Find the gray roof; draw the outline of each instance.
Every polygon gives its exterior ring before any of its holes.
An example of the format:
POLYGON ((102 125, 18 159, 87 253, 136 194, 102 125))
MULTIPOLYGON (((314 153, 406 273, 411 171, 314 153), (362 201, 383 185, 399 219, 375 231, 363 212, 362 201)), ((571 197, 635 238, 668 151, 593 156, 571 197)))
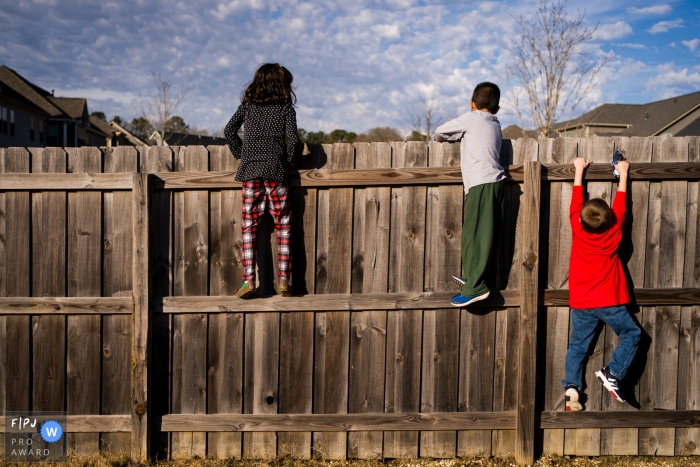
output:
POLYGON ((71 98, 48 96, 47 99, 64 112, 68 117, 75 119, 81 119, 87 106, 87 102, 85 98, 71 98))
POLYGON ((110 136, 113 132, 112 128, 106 121, 99 118, 91 115, 89 118, 90 124, 92 128, 104 133, 105 136, 110 136))
POLYGON ((24 97, 29 102, 44 111, 51 117, 59 116, 63 114, 62 110, 57 107, 46 98, 52 94, 47 91, 27 81, 13 70, 3 65, 0 68, 0 82, 10 88, 18 94, 24 97))
POLYGON ((667 126, 700 104, 700 91, 667 99, 646 104, 604 104, 570 121, 557 123, 554 129, 561 129, 574 126, 612 125, 631 125, 616 136, 650 136, 659 134, 667 126))

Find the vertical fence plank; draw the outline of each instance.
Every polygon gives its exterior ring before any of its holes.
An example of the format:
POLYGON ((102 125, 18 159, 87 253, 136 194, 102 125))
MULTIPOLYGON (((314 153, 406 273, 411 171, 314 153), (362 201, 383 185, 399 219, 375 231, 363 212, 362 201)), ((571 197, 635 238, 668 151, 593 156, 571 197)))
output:
MULTIPOLYGON (((608 393, 603 394, 602 386, 595 376, 595 372, 604 366, 604 351, 606 339, 606 333, 613 330, 603 328, 596 340, 594 349, 589 357, 585 367, 584 390, 587 396, 586 411, 601 410, 603 397, 610 397, 608 393)), ((579 455, 600 455, 600 436, 601 432, 600 428, 588 429, 567 430, 565 437, 565 453, 579 455)), ((614 145, 612 140, 607 138, 593 138, 591 139, 580 139, 578 146, 578 155, 590 160, 595 163, 609 163, 614 151, 614 145)), ((590 198, 601 198, 610 205, 613 199, 612 193, 613 187, 610 182, 586 182, 586 188, 590 198)))
MULTIPOLYGON (((208 276, 209 216, 208 193, 202 189, 173 192, 174 217, 173 236, 173 296, 201 296, 208 294, 208 276)), ((206 384, 207 314, 184 314, 173 316, 173 413, 206 413, 206 384)), ((206 456, 206 432, 177 432, 172 434, 172 457, 206 456)), ((174 148, 175 171, 204 172, 208 171, 208 151, 203 147, 194 146, 174 148)))
MULTIPOLYGON (((423 291, 425 241, 426 186, 413 186, 392 189, 389 288, 389 292, 416 292, 423 291)), ((422 310, 399 310, 389 314, 387 322, 387 354, 385 411, 393 413, 416 412, 420 411, 420 383, 422 310)), ((384 435, 384 458, 418 457, 418 431, 387 431, 384 435)), ((427 167, 427 144, 420 142, 393 143, 393 167, 427 167)))
MULTIPOLYGON (((660 182, 651 182, 649 188, 647 229, 645 249, 644 287, 658 287, 659 281, 658 275, 659 273, 660 247, 661 207, 662 195, 660 182)), ((639 402, 642 410, 653 410, 653 383, 656 355, 654 351, 656 319, 656 309, 652 307, 642 307, 640 323, 650 342, 646 357, 646 362, 639 382, 639 402)), ((658 449, 658 439, 652 429, 643 428, 639 430, 639 455, 654 455, 658 449)))
MULTIPOLYGON (((353 205, 353 188, 332 188, 318 191, 318 214, 316 276, 316 293, 349 293, 351 289, 353 205)), ((348 373, 350 312, 318 312, 316 318, 316 333, 314 387, 314 413, 347 413, 348 403, 348 373)), ((313 448, 316 456, 333 459, 344 459, 347 454, 347 433, 313 432, 313 448)), ((324 146, 325 153, 330 155, 326 169, 349 169, 354 167, 354 148, 349 144, 339 144, 332 146, 324 146)))
MULTIPOLYGON (((292 413, 303 414, 312 412, 313 404, 313 362, 314 316, 313 312, 296 312, 281 314, 280 337, 279 413, 292 413)), ((278 457, 289 457, 297 459, 309 459, 311 455, 311 432, 280 432, 278 436, 278 446, 277 453, 278 457)))
MULTIPOLYGON (((516 411, 519 363, 520 307, 514 307, 496 311, 496 336, 494 358, 494 393, 495 397, 493 411, 516 411)), ((497 275, 499 286, 511 290, 519 290, 520 286, 521 267, 518 259, 522 257, 520 239, 524 221, 521 200, 523 189, 523 183, 507 183, 506 188, 505 221, 498 254, 497 275)), ((538 154, 537 140, 524 138, 516 140, 504 140, 501 151, 501 165, 506 166, 512 164, 522 164, 528 161, 537 160, 538 154)), ((492 430, 492 455, 512 455, 515 451, 515 430, 492 430)), ((463 348, 460 354, 465 354, 463 348)))
MULTIPOLYGON (((82 191, 68 193, 68 296, 97 297, 101 296, 101 255, 102 197, 100 192, 82 191)), ((101 323, 100 316, 67 316, 67 372, 66 409, 69 414, 99 414, 100 398, 100 345, 101 323)), ((68 171, 72 173, 100 173, 102 168, 102 154, 97 147, 68 148, 68 171)), ((99 433, 67 433, 68 449, 79 455, 91 454, 99 451, 99 433)))
MULTIPOLYGON (((384 408, 387 314, 386 310, 352 312, 351 317, 349 404, 349 413, 362 413, 383 412, 384 408)), ((361 243, 362 267, 362 274, 353 277, 353 293, 386 293, 389 267, 388 259, 390 209, 390 187, 366 187, 363 202, 360 206, 356 198, 356 225, 354 242, 361 243), (357 223, 357 217, 361 217, 362 223, 357 223)), ((371 459, 382 459, 383 431, 367 431, 348 433, 348 456, 352 458, 371 459)), ((387 143, 357 143, 356 148, 356 169, 391 168, 391 146, 387 143)))
MULTIPOLYGON (((30 247, 31 236, 26 233, 31 232, 31 201, 29 192, 5 192, 4 197, 5 203, 3 207, 5 223, 4 241, 5 260, 0 266, 0 273, 4 278, 4 297, 29 297, 31 292, 30 271, 31 266, 30 247)), ((30 388, 31 352, 31 317, 27 315, 9 315, 5 317, 5 337, 0 344, 4 347, 5 360, 5 411, 23 411, 30 410, 30 388)), ((6 148, 4 152, 4 156, 0 165, 0 173, 29 173, 31 156, 25 148, 6 148)))
MULTIPOLYGON (((659 248, 659 287, 682 287, 684 266, 688 181, 663 181, 662 186, 660 239, 659 248)), ((678 353, 681 306, 656 307, 655 330, 652 347, 655 354, 652 399, 653 408, 671 410, 676 408, 678 376, 678 353)), ((688 146, 685 138, 662 138, 654 142, 652 160, 668 162, 688 162, 688 146)), ((652 429, 650 437, 659 439, 656 455, 674 455, 675 429, 671 428, 652 429)))
MULTIPOLYGON (((151 245, 151 294, 155 299, 172 295, 171 271, 172 243, 172 190, 155 190, 151 196, 150 224, 151 238, 158 239, 151 245)), ((162 364, 153 366, 151 375, 153 383, 152 390, 160 396, 152 402, 152 416, 157 417, 170 413, 172 409, 172 316, 168 314, 156 314, 153 324, 153 359, 162 364)), ((156 146, 139 149, 139 167, 141 173, 173 172, 173 156, 172 149, 168 147, 156 146)), ((156 432, 153 436, 152 449, 160 457, 166 457, 171 453, 170 433, 156 432)))
MULTIPOLYGON (((133 226, 132 217, 133 193, 129 191, 106 191, 103 195, 103 237, 102 242, 103 270, 102 295, 108 297, 132 297, 133 241, 133 226)), ((132 407, 130 387, 118 383, 130 379, 131 357, 132 316, 124 315, 103 315, 102 320, 102 390, 101 413, 105 415, 121 415, 130 414, 132 407)), ((138 153, 134 147, 121 146, 102 149, 104 153, 103 169, 105 173, 134 173, 138 171, 138 153)), ((101 433, 102 449, 110 452, 123 453, 131 452, 131 433, 101 433)))
MULTIPOLYGON (((696 358, 700 353, 700 306, 682 307, 680 327, 679 356, 678 369, 678 395, 676 409, 681 410, 700 410, 700 358, 696 358)), ((687 229, 683 281, 683 287, 700 287, 700 249, 698 245, 700 238, 698 207, 700 203, 700 183, 691 181, 688 185, 687 229)), ((700 455, 700 428, 676 428, 675 455, 700 455)), ((700 162, 700 137, 687 137, 686 141, 688 145, 688 162, 700 162)))
MULTIPOLYGON (((461 309, 458 318, 453 310, 448 311, 460 320, 456 324, 459 330, 457 346, 460 350, 459 361, 459 382, 458 407, 460 411, 492 411, 494 394, 494 355, 496 331, 496 313, 489 311, 485 313, 474 314, 466 309, 461 309)), ((457 452, 459 456, 490 456, 492 452, 492 443, 493 435, 490 430, 465 430, 458 433, 457 452)), ((460 235, 455 243, 457 248, 452 254, 454 258, 461 258, 459 242, 460 235)), ((450 203, 460 207, 465 208, 456 196, 450 203)), ((460 221, 463 213, 459 211, 453 214, 455 220, 460 221)), ((463 186, 459 186, 459 197, 463 199, 463 186)), ((461 236, 461 222, 459 230, 461 236)), ((443 274, 449 274, 446 270, 443 274)))
MULTIPOLYGON (((568 288, 569 260, 572 242, 569 216, 572 188, 572 183, 568 182, 548 183, 548 188, 543 187, 543 209, 549 208, 548 257, 546 272, 547 276, 546 288, 551 289, 568 288)), ((544 310, 546 314, 546 338, 544 344, 544 361, 540 363, 544 369, 544 410, 564 410, 564 393, 561 382, 565 375, 564 359, 567 349, 569 329, 569 307, 549 307, 544 310)), ((577 141, 567 138, 539 140, 539 156, 542 163, 567 164, 572 163, 577 154, 577 141)), ((543 453, 564 454, 564 429, 549 429, 543 431, 543 453)))
MULTIPOLYGON (((279 381, 280 389, 278 413, 311 413, 313 409, 314 312, 282 313, 280 328, 280 370, 279 381)), ((316 190, 303 187, 293 187, 290 192, 290 200, 292 207, 292 287, 296 294, 314 293, 315 228, 316 222, 316 190)), ((277 457, 289 457, 299 459, 311 458, 312 432, 281 432, 277 434, 278 440, 277 457)), ((299 169, 316 169, 316 153, 312 153, 306 149, 294 165, 299 169)))
MULTIPOLYGON (((33 268, 32 281, 32 295, 36 297, 64 297, 66 292, 66 193, 61 191, 47 191, 32 193, 32 264, 33 268)), ((65 410, 65 383, 66 369, 65 352, 66 316, 41 315, 32 317, 32 368, 32 410, 61 411, 65 410)), ((32 173, 66 173, 66 152, 60 148, 32 148, 32 173)))
MULTIPOLYGON (((0 263, 0 281, 2 285, 1 296, 10 297, 26 297, 30 295, 30 235, 30 196, 30 192, 7 192, 0 195, 3 201, 0 205, 2 229, 1 233, 3 240, 3 256, 0 263)), ((0 331, 3 335, 0 341, 0 363, 3 367, 0 383, 4 385, 0 393, 2 400, 0 404, 3 411, 25 411, 30 409, 30 377, 31 363, 30 316, 9 315, 0 318, 0 331)), ((28 173, 30 169, 30 153, 24 148, 8 148, 0 151, 0 173, 28 173)))
MULTIPOLYGON (((279 313, 253 313, 245 316, 245 370, 243 399, 244 403, 244 413, 261 414, 277 414, 278 403, 279 339, 280 331, 279 326, 280 318, 279 313)), ((247 459, 271 459, 276 457, 277 449, 276 432, 246 432, 243 436, 243 457, 247 459)))
MULTIPOLYGON (((242 313, 221 313, 208 315, 208 352, 207 413, 242 413, 243 405, 243 333, 244 319, 242 313)), ((209 194, 210 218, 210 276, 209 291, 210 295, 234 295, 242 280, 241 247, 242 242, 240 222, 241 210, 241 189, 235 190, 211 190, 209 194)), ((242 434, 238 432, 209 432, 207 436, 207 455, 219 459, 240 458, 242 453, 242 434)), ((234 159, 227 146, 209 146, 209 166, 212 171, 236 171, 239 161, 234 159)))
POLYGON ((150 405, 148 399, 149 370, 148 366, 151 340, 150 321, 151 276, 149 247, 150 243, 150 183, 148 173, 134 174, 132 191, 133 201, 132 209, 133 241, 133 263, 132 282, 134 302, 134 308, 132 316, 132 369, 131 378, 132 392, 131 396, 132 404, 131 459, 142 462, 148 458, 150 445, 150 405))
POLYGON ((535 417, 535 384, 537 339, 539 238, 540 200, 541 166, 539 162, 525 162, 524 167, 524 183, 522 207, 524 216, 522 239, 523 266, 521 270, 520 350, 519 380, 516 416, 516 462, 523 464, 530 464, 534 463, 535 417))
MULTIPOLYGON (((458 408, 459 366, 459 315, 454 309, 424 310, 421 391, 421 412, 456 412, 458 408)), ((463 192, 462 185, 428 187, 424 291, 430 292, 444 292, 452 289, 450 275, 460 272, 460 247, 463 192)), ((441 431, 437 432, 422 432, 420 438, 420 457, 453 458, 457 451, 457 431, 441 431)), ((429 152, 429 166, 434 167, 460 167, 460 145, 430 142, 428 146, 429 152)), ((488 409, 492 408, 490 399, 488 409)))

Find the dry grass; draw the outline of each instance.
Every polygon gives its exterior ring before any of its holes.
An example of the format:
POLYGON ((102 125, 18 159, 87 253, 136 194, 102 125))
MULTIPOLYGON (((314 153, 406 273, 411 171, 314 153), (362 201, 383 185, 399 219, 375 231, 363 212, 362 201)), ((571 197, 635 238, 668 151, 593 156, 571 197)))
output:
MULTIPOLYGON (((382 461, 362 460, 341 460, 337 461, 284 459, 266 460, 244 460, 232 459, 220 460, 201 458, 147 462, 141 467, 518 467, 513 457, 495 457, 490 458, 426 459, 402 459, 382 461)), ((638 456, 564 457, 550 455, 540 458, 533 467, 681 467, 700 466, 700 456, 690 457, 648 457, 638 456)), ((54 464, 43 464, 48 467, 52 465, 59 467, 135 467, 139 464, 131 464, 128 455, 98 454, 89 456, 70 456, 66 463, 54 464)), ((23 464, 9 464, 20 467, 37 467, 37 464, 23 464)), ((5 463, 0 459, 0 465, 5 463)))

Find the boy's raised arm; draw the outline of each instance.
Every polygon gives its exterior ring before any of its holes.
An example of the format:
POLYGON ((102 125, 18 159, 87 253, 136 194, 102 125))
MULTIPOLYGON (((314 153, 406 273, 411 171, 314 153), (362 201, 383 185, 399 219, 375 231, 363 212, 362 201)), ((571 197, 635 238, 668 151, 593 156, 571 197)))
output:
POLYGON ((629 169, 629 165, 630 165, 628 161, 619 161, 615 166, 620 176, 618 187, 618 192, 627 192, 627 185, 629 169))
POLYGON ((581 186, 583 181, 583 175, 584 171, 589 165, 591 161, 580 157, 574 160, 575 171, 574 186, 581 186))
POLYGON ((458 117, 447 122, 441 125, 436 128, 435 133, 434 139, 437 141, 444 141, 446 140, 445 136, 449 136, 463 133, 467 130, 467 126, 465 122, 461 120, 461 117, 458 117))

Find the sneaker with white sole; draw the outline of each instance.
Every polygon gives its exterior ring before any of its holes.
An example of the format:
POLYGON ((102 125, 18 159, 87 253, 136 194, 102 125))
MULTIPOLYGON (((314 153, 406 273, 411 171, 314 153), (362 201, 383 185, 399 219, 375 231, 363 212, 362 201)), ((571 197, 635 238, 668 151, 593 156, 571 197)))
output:
POLYGON ((575 412, 582 411, 583 407, 579 400, 580 395, 578 389, 572 385, 568 385, 565 390, 565 410, 575 412))
POLYGON ((603 367, 600 371, 596 371, 595 374, 596 376, 603 385, 618 402, 625 402, 624 396, 620 388, 620 379, 612 374, 607 367, 603 367))
POLYGON ((459 307, 464 307, 474 303, 485 299, 489 297, 490 292, 483 293, 485 294, 474 296, 466 296, 459 294, 455 295, 450 301, 451 305, 459 307))

